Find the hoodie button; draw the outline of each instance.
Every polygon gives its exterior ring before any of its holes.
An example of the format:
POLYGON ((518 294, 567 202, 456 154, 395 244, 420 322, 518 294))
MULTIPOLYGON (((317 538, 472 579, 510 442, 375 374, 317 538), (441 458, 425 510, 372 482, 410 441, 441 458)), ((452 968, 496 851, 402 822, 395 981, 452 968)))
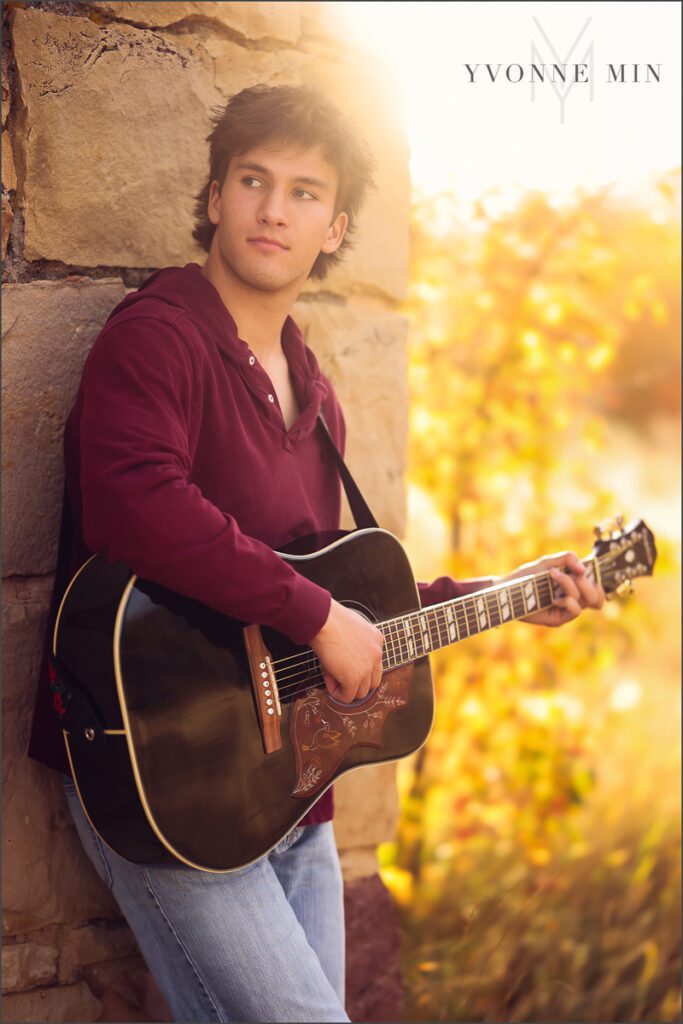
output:
POLYGON ((271 393, 269 393, 267 397, 269 402, 273 404, 275 400, 273 394, 271 393))

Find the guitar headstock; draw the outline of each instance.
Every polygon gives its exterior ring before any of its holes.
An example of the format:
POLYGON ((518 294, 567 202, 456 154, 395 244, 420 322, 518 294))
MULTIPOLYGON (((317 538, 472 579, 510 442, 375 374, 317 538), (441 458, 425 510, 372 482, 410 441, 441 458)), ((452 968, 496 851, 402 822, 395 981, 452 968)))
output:
POLYGON ((632 579, 641 576, 652 575, 657 555, 653 534, 642 520, 632 521, 624 528, 622 516, 618 516, 614 522, 602 524, 595 527, 596 539, 592 554, 598 560, 601 582, 607 598, 615 594, 619 595, 632 589, 632 579))

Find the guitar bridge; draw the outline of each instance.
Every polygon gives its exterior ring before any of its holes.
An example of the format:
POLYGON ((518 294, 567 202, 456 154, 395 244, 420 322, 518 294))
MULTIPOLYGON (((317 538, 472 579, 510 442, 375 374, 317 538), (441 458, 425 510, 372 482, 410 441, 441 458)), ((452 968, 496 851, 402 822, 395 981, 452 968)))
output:
POLYGON ((249 663, 252 686, 259 718, 259 722, 265 754, 279 750, 283 746, 280 732, 281 712, 278 690, 270 654, 264 644, 259 625, 249 625, 243 629, 246 650, 249 663))

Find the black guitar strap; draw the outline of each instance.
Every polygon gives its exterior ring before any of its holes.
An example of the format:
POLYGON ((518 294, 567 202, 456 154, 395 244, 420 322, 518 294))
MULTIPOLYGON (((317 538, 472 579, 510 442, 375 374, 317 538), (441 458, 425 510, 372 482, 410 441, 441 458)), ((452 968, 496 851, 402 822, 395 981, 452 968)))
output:
POLYGON ((54 708, 62 728, 71 733, 76 733, 87 729, 93 740, 102 742, 104 734, 99 715, 87 693, 54 654, 52 648, 52 634, 57 613, 69 582, 69 558, 73 529, 70 505, 65 484, 64 489, 57 562, 43 656, 47 663, 47 670, 54 708))
POLYGON ((343 458, 334 441, 324 418, 322 410, 319 411, 318 418, 323 434, 332 450, 337 463, 344 488, 354 520, 358 529, 371 528, 378 528, 378 524, 345 463, 343 458))

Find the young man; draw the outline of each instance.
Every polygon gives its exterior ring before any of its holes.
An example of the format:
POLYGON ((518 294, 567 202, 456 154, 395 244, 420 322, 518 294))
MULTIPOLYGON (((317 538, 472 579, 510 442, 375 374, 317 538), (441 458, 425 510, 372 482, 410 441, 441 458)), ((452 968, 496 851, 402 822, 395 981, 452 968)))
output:
MULTIPOLYGON (((294 571, 274 552, 296 536, 339 528, 340 486, 337 468, 316 421, 321 407, 338 446, 344 449, 345 423, 334 391, 288 313, 309 276, 323 277, 345 248, 370 181, 372 161, 345 118, 323 97, 308 88, 258 86, 236 94, 213 124, 209 179, 197 199, 195 236, 207 253, 205 264, 160 270, 115 309, 90 352, 65 435, 66 480, 75 526, 73 570, 93 551, 128 564, 134 572, 240 620, 267 625, 314 649, 324 667, 326 688, 343 703, 362 698, 381 683, 381 631, 294 571)), ((81 839, 97 870, 118 901, 178 1021, 345 1021, 342 881, 332 830, 332 791, 328 789, 302 821, 273 851, 248 867, 225 874, 208 874, 181 865, 135 865, 105 847, 90 827, 68 778, 66 793, 81 839)), ((577 555, 566 552, 521 568, 513 575, 553 568, 565 596, 529 621, 556 626, 603 602, 602 590, 587 581, 577 555)), ((38 703, 30 754, 68 775, 61 738, 44 691, 38 703)), ((422 604, 432 604, 488 585, 490 579, 461 582, 445 577, 420 587, 422 604)))

